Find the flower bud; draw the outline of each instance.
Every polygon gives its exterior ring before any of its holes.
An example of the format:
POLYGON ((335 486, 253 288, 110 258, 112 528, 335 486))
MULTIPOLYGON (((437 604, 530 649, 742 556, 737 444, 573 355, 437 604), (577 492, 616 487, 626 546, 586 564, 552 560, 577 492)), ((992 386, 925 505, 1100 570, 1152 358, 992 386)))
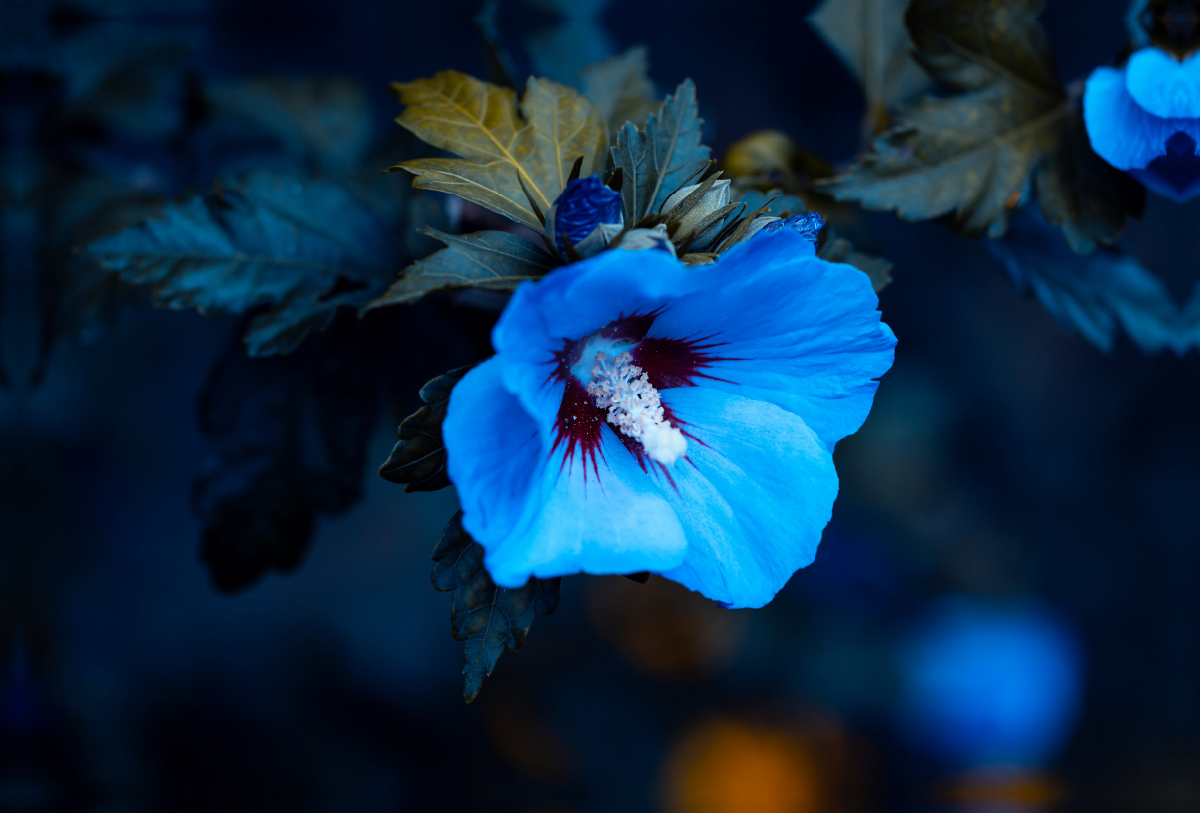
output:
MULTIPOLYGON (((603 224, 623 224, 620 195, 603 184, 598 174, 570 181, 546 214, 546 235, 552 239, 559 251, 565 253, 564 237, 575 247, 579 246, 603 224)), ((604 241, 592 253, 601 250, 608 241, 604 241)))

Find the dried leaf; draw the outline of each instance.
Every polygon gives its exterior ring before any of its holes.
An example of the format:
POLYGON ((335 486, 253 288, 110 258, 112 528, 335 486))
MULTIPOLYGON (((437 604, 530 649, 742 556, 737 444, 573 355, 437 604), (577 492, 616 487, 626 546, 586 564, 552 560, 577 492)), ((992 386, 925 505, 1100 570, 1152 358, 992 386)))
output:
POLYGON ((640 129, 628 123, 622 127, 612 151, 613 162, 623 173, 622 192, 626 224, 635 224, 648 214, 654 213, 667 198, 703 167, 709 159, 710 149, 701 143, 701 126, 694 84, 686 79, 673 95, 664 100, 658 111, 647 118, 644 128, 640 129))
POLYGON ((512 290, 522 281, 541 277, 555 265, 547 254, 526 238, 506 232, 496 231, 477 232, 465 235, 453 235, 426 228, 425 233, 447 244, 448 248, 443 249, 407 268, 399 279, 383 294, 363 307, 363 313, 379 307, 413 302, 435 290, 460 287, 512 290))
POLYGON ((434 566, 430 578, 436 590, 453 593, 451 608, 452 635, 455 640, 464 641, 464 699, 469 703, 475 699, 485 678, 491 674, 499 657, 506 647, 516 652, 523 645, 534 618, 534 611, 548 616, 557 608, 561 578, 545 579, 532 578, 525 586, 517 589, 497 588, 483 565, 484 549, 461 528, 461 510, 448 523, 433 552, 434 566))
POLYGON ((387 461, 379 468, 379 475, 391 482, 405 485, 406 492, 439 490, 450 485, 445 466, 446 454, 442 439, 441 428, 447 409, 451 391, 456 383, 469 371, 470 367, 461 367, 453 370, 426 383, 420 390, 420 396, 425 405, 403 420, 398 429, 399 439, 387 461))
POLYGON ((400 163, 391 170, 406 170, 416 175, 415 187, 454 194, 498 212, 539 232, 542 228, 521 188, 522 181, 541 211, 547 210, 564 186, 572 165, 580 155, 584 157, 583 174, 588 176, 603 168, 608 135, 596 105, 570 88, 545 80, 530 77, 518 111, 515 92, 451 71, 444 71, 429 79, 392 85, 406 108, 396 121, 426 142, 461 157, 452 159, 421 159, 400 163))

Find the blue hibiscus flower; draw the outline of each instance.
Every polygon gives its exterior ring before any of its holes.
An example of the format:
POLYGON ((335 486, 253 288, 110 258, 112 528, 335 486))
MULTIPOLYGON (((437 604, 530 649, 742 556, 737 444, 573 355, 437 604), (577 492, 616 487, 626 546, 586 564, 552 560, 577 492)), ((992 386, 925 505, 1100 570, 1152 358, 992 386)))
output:
POLYGON ((486 567, 499 585, 514 588, 537 576, 658 572, 731 607, 758 607, 769 601, 797 569, 811 563, 838 489, 831 453, 837 440, 857 430, 869 411, 879 376, 891 367, 895 338, 877 312, 877 298, 866 275, 849 266, 817 259, 812 241, 787 228, 751 239, 709 265, 685 266, 665 252, 610 250, 519 287, 492 334, 496 355, 473 370, 454 388, 443 428, 450 477, 458 489, 465 529, 486 548, 486 567))
POLYGON ((1149 189, 1181 201, 1200 192, 1200 155, 1195 151, 1200 140, 1200 53, 1181 60, 1152 45, 1133 52, 1124 69, 1098 67, 1088 79, 1084 95, 1084 114, 1087 131, 1094 151, 1116 168, 1128 171, 1149 189))

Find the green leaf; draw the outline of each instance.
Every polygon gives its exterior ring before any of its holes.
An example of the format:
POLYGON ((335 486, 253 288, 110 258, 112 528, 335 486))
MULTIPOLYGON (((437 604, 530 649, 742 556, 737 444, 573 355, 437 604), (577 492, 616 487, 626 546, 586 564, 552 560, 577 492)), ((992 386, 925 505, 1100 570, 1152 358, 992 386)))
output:
POLYGON ((639 128, 644 126, 647 117, 660 106, 653 82, 648 77, 648 50, 643 46, 636 46, 624 52, 597 63, 585 67, 581 72, 582 92, 595 103, 613 138, 624 124, 628 122, 639 128))
POLYGON ((400 242, 373 212, 337 183, 270 172, 254 172, 215 187, 213 192, 166 205, 160 218, 151 219, 87 244, 82 251, 129 283, 147 289, 156 306, 178 309, 195 307, 202 312, 241 313, 267 304, 272 308, 255 319, 248 339, 252 356, 290 351, 310 329, 327 325, 339 305, 360 305, 377 296, 405 255, 400 242))
POLYGON ((406 108, 396 121, 426 142, 460 157, 450 159, 436 158, 407 161, 391 168, 416 174, 415 187, 454 194, 484 206, 540 232, 542 227, 522 189, 522 181, 534 203, 543 211, 548 209, 565 185, 574 161, 583 155, 582 175, 590 175, 603 168, 608 135, 596 105, 571 88, 546 80, 529 78, 519 111, 514 92, 450 70, 429 78, 392 86, 406 108))
POLYGON ((622 193, 626 223, 632 225, 648 214, 655 213, 662 203, 709 160, 710 150, 701 143, 701 126, 694 84, 686 79, 673 95, 664 100, 657 112, 647 118, 644 128, 640 129, 628 123, 622 127, 612 151, 613 164, 623 171, 622 193))
POLYGON ((453 592, 451 608, 452 635, 455 640, 464 641, 464 699, 469 703, 475 699, 485 678, 491 674, 499 657, 506 647, 516 652, 523 645, 534 618, 534 610, 547 616, 557 608, 561 578, 547 579, 532 578, 525 586, 518 589, 497 588, 483 565, 484 549, 461 528, 461 510, 448 523, 432 554, 435 564, 430 575, 434 588, 444 592, 453 592))
POLYGON ((506 232, 496 231, 477 232, 465 235, 451 235, 432 229, 424 229, 425 233, 447 244, 448 248, 439 251, 407 268, 399 279, 383 294, 363 307, 363 313, 379 307, 413 302, 435 290, 460 287, 485 288, 495 290, 512 290, 522 281, 541 277, 555 265, 547 254, 526 238, 506 232))
POLYGON ((929 77, 911 56, 912 42, 904 24, 904 16, 909 0, 824 0, 807 20, 858 80, 863 89, 867 104, 867 120, 871 132, 878 132, 887 120, 888 111, 896 105, 914 97, 929 85, 929 77))
POLYGON ((405 492, 438 490, 451 484, 445 468, 446 454, 443 443, 441 429, 452 388, 469 371, 470 367, 461 367, 453 370, 426 383, 420 390, 420 397, 426 404, 403 420, 398 429, 399 439, 387 461, 379 468, 379 475, 391 482, 405 485, 405 492))

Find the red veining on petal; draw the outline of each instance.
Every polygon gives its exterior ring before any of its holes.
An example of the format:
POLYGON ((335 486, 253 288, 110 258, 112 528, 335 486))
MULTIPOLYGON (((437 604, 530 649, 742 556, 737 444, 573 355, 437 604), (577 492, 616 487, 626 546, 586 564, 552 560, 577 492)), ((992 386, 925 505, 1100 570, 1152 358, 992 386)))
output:
MULTIPOLYGON (((638 343, 631 351, 634 363, 647 373, 652 384, 658 390, 696 386, 695 378, 724 381, 701 371, 725 357, 709 352, 725 343, 712 342, 713 336, 689 339, 647 338, 647 334, 666 305, 644 314, 623 315, 593 335, 609 340, 623 339, 638 343)), ((572 370, 581 360, 590 336, 575 340, 564 340, 563 346, 549 362, 553 365, 546 384, 562 382, 564 386, 563 398, 554 425, 556 435, 551 455, 562 445, 565 449, 560 471, 573 459, 578 448, 584 467, 584 481, 589 460, 594 473, 599 481, 597 453, 602 457, 601 434, 606 421, 605 412, 596 405, 572 370)), ((677 485, 666 466, 648 459, 640 441, 616 431, 616 435, 645 472, 661 471, 674 489, 677 485)), ((664 417, 690 440, 708 446, 686 430, 687 424, 664 402, 664 417)))

